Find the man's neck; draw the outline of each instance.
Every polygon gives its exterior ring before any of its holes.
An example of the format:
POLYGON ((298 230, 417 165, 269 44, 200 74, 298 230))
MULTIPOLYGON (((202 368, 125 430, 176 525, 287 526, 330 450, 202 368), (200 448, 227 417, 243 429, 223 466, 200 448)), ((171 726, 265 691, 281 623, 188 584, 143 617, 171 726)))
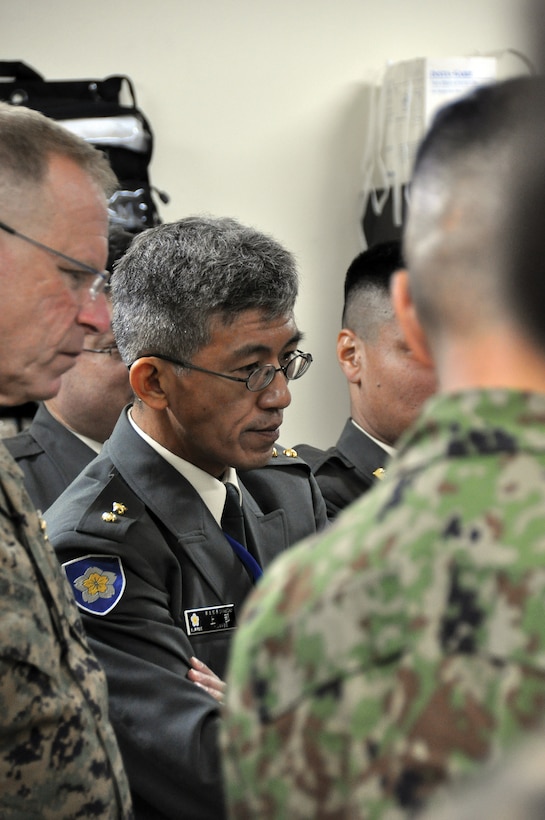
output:
POLYGON ((104 442, 79 432, 69 425, 58 413, 49 401, 44 401, 43 404, 48 411, 58 423, 64 427, 97 454, 100 453, 102 446, 104 442))
POLYGON ((501 328, 495 333, 482 334, 478 339, 472 338, 461 340, 454 344, 444 345, 441 351, 436 351, 436 363, 440 393, 449 393, 476 388, 502 388, 545 393, 545 351, 541 352, 531 341, 514 332, 510 333, 501 328))

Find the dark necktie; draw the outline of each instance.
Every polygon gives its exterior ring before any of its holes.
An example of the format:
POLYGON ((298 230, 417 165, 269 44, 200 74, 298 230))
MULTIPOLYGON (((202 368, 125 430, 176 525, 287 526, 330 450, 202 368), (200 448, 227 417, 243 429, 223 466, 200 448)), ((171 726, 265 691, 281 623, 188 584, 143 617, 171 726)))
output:
POLYGON ((236 554, 244 565, 251 579, 255 582, 262 574, 262 569, 254 558, 246 548, 246 540, 244 526, 244 520, 238 490, 232 483, 226 482, 226 499, 221 520, 222 529, 226 536, 229 543, 236 554))
POLYGON ((226 498, 221 520, 221 525, 224 532, 229 535, 241 545, 246 547, 246 541, 243 516, 238 489, 231 483, 226 481, 225 485, 226 489, 226 498))

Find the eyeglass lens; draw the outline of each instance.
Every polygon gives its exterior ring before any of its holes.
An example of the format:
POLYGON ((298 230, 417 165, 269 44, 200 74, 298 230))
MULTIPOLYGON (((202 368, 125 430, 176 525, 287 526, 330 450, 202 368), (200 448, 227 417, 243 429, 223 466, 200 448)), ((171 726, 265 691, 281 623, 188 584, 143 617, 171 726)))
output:
POLYGON ((254 392, 265 388, 272 382, 275 376, 276 372, 282 371, 288 380, 294 380, 300 378, 308 369, 312 361, 312 357, 308 354, 297 353, 286 365, 276 369, 272 364, 264 366, 255 370, 249 377, 246 383, 249 390, 254 392))

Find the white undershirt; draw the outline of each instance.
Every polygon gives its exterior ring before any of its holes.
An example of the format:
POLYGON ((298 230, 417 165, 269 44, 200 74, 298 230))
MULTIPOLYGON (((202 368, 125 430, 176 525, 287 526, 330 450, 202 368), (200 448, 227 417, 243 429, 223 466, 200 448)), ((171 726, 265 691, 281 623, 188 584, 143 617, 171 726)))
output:
POLYGON ((102 447, 101 443, 90 438, 80 434, 76 432, 70 428, 69 428, 73 434, 96 453, 99 454, 102 447))

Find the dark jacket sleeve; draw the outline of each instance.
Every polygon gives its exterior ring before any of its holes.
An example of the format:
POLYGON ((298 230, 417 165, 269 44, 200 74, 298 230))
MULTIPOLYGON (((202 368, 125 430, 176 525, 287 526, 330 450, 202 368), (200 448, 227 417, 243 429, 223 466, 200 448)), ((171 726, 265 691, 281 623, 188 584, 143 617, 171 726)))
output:
MULTIPOLYGON (((92 629, 89 617, 84 619, 91 645, 107 674, 109 693, 110 713, 129 779, 137 818, 149 820, 186 817, 196 820, 222 820, 224 813, 218 745, 219 717, 218 704, 206 693, 187 678, 187 667, 182 663, 177 670, 172 658, 166 659, 165 665, 158 665, 165 648, 153 652, 155 662, 148 659, 147 644, 153 636, 131 637, 129 653, 120 647, 105 643, 98 630, 92 629), (92 638, 93 632, 99 633, 99 641, 92 638), (142 655, 136 654, 140 642, 142 655)), ((124 629, 120 626, 118 637, 122 642, 124 629)))
POLYGON ((220 707, 213 698, 187 678, 190 657, 195 654, 181 624, 182 610, 181 591, 183 583, 181 567, 152 521, 136 499, 116 492, 115 498, 124 502, 136 518, 119 519, 120 527, 96 524, 94 535, 63 526, 63 515, 80 502, 68 492, 46 514, 49 535, 61 563, 81 560, 90 554, 100 568, 103 557, 120 558, 125 587, 118 603, 105 616, 82 612, 83 621, 91 645, 107 675, 111 718, 120 746, 139 819, 144 820, 178 820, 181 816, 199 820, 220 820, 225 816, 217 739, 220 707), (139 550, 139 544, 156 545, 151 561, 148 552, 139 550), (115 540, 104 538, 104 531, 115 533, 115 540))

